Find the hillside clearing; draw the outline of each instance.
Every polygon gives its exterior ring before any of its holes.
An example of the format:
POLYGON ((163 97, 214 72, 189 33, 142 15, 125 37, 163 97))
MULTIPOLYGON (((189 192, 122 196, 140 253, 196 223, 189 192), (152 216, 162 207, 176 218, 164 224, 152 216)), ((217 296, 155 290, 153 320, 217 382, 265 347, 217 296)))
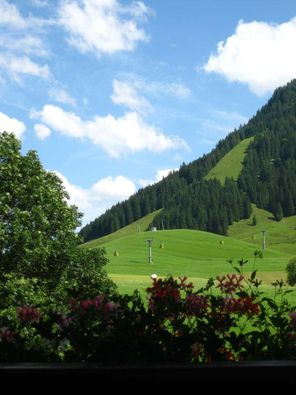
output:
POLYGON ((217 163, 215 167, 212 168, 205 178, 207 180, 217 178, 224 186, 225 178, 228 177, 237 180, 238 177, 243 167, 242 163, 249 145, 253 140, 255 138, 252 137, 245 139, 238 144, 230 151, 217 163))
POLYGON ((109 242, 114 241, 120 238, 132 235, 148 230, 149 226, 153 221, 156 215, 160 213, 162 209, 158 209, 160 210, 155 211, 128 225, 120 229, 113 233, 107 235, 103 237, 95 239, 83 244, 83 247, 91 248, 95 248, 103 245, 109 242))

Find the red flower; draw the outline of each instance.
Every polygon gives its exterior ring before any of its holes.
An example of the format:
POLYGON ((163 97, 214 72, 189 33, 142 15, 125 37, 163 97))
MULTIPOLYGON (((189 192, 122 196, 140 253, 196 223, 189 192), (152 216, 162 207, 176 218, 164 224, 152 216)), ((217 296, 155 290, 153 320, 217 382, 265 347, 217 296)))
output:
POLYGON ((2 327, 4 328, 0 328, 0 338, 5 342, 9 342, 13 341, 14 337, 15 337, 15 333, 13 331, 6 327, 2 327))
POLYGON ((151 298, 154 299, 162 299, 163 301, 167 301, 171 299, 172 299, 177 302, 180 300, 180 293, 179 286, 176 280, 172 279, 167 280, 167 281, 153 279, 153 285, 152 287, 147 289, 147 292, 151 294, 151 298))
POLYGON ((117 304, 111 301, 110 301, 106 303, 104 307, 104 311, 107 313, 110 313, 116 310, 118 306, 117 304))
POLYGON ((230 294, 235 292, 239 289, 243 289, 243 284, 240 283, 244 280, 244 276, 235 274, 229 274, 225 275, 221 276, 223 277, 217 276, 216 279, 218 281, 218 285, 215 287, 218 288, 223 292, 230 294))
POLYGON ((83 310, 87 310, 89 307, 93 305, 92 301, 91 299, 88 299, 80 301, 80 306, 83 310))
POLYGON ((97 309, 100 309, 102 305, 105 298, 105 295, 99 295, 95 297, 92 301, 93 306, 97 309))
POLYGON ((17 315, 19 320, 23 323, 31 324, 34 323, 38 323, 40 319, 41 315, 40 311, 36 308, 35 307, 23 306, 24 307, 19 307, 17 310, 17 315))
POLYGON ((180 289, 187 290, 193 289, 193 283, 191 282, 187 284, 186 282, 188 278, 189 277, 185 276, 183 277, 179 277, 180 283, 179 285, 180 289))
POLYGON ((201 295, 189 294, 187 296, 185 301, 186 305, 186 310, 187 314, 192 315, 199 315, 207 310, 208 306, 209 306, 208 302, 207 297, 201 295))
POLYGON ((233 298, 231 297, 229 298, 225 298, 225 311, 229 313, 235 313, 251 315, 255 315, 259 314, 260 308, 258 303, 254 303, 254 299, 250 297, 233 298))

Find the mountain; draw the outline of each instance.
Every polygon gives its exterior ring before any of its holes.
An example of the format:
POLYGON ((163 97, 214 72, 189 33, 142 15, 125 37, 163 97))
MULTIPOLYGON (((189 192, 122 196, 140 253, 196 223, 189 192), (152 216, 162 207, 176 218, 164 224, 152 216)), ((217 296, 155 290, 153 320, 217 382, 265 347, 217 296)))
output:
POLYGON ((235 221, 249 218, 252 213, 251 203, 272 213, 275 220, 279 221, 285 216, 296 215, 296 79, 284 86, 276 89, 270 100, 244 125, 233 131, 224 139, 219 141, 216 147, 208 154, 188 164, 182 164, 179 170, 172 173, 161 181, 140 190, 127 200, 112 207, 99 217, 81 229, 80 234, 87 241, 112 233, 154 211, 159 210, 153 221, 153 225, 161 229, 174 229, 181 228, 198 229, 226 235, 228 228, 235 221))

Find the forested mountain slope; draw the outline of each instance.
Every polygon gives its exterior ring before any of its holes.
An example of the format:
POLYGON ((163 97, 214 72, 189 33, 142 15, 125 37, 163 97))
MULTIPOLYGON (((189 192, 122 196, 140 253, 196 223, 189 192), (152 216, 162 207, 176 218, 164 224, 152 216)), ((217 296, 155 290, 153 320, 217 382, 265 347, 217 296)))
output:
POLYGON ((180 169, 156 184, 141 189, 127 200, 114 206, 79 231, 85 241, 100 237, 109 234, 158 209, 164 208, 154 219, 154 225, 164 229, 184 228, 199 229, 221 234, 226 234, 229 225, 240 219, 247 218, 251 215, 251 202, 273 213, 275 219, 279 220, 284 216, 295 215, 296 197, 296 79, 285 86, 277 89, 266 105, 246 124, 235 130, 217 144, 215 148, 208 154, 188 164, 183 164, 180 169), (244 157, 242 169, 237 179, 225 177, 223 185, 218 179, 206 177, 222 158, 241 142, 253 136, 252 142, 248 146, 244 157))

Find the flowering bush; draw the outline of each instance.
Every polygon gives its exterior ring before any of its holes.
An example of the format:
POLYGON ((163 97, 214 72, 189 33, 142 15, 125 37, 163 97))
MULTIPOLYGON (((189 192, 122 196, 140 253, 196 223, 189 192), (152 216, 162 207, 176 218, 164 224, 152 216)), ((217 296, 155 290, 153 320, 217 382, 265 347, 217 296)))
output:
POLYGON ((165 363, 209 363, 213 361, 232 361, 286 359, 296 359, 296 308, 287 303, 286 294, 291 291, 286 290, 282 281, 274 282, 274 298, 266 297, 260 289, 261 282, 256 278, 256 269, 247 278, 243 272, 246 261, 240 260, 236 266, 231 262, 234 273, 209 279, 205 286, 196 290, 186 277, 176 278, 169 276, 164 279, 153 277, 151 286, 147 290, 147 301, 145 302, 136 290, 133 295, 103 294, 83 299, 73 298, 57 312, 56 306, 21 306, 13 310, 5 309, 0 314, 0 361, 65 361, 96 362, 104 364, 165 363))

